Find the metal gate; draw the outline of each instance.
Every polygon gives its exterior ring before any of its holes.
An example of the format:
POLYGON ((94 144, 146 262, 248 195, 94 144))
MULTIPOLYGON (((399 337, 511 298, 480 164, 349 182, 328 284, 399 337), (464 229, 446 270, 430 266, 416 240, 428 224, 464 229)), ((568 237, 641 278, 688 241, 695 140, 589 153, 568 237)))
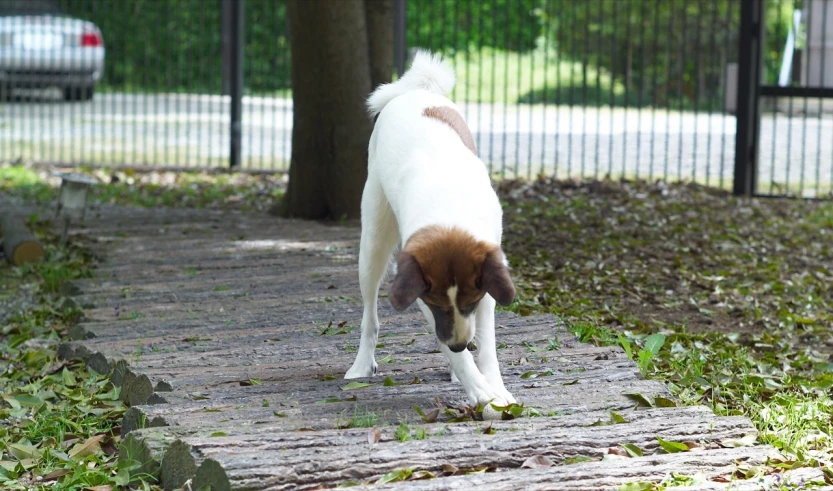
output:
POLYGON ((766 0, 743 0, 741 8, 740 43, 738 78, 736 156, 733 189, 735 195, 756 196, 792 196, 814 198, 833 198, 833 121, 833 25, 833 0, 805 0, 790 20, 791 28, 784 45, 784 59, 777 84, 766 83, 762 72, 767 19, 766 0), (795 41, 801 16, 805 16, 806 36, 800 65, 796 71, 793 67, 795 41), (771 124, 770 142, 761 138, 761 128, 771 124), (800 146, 793 141, 793 133, 802 135, 800 146), (764 119, 764 110, 769 110, 769 118, 764 119), (792 165, 796 160, 799 164, 796 170, 792 165), (808 140, 812 142, 808 150, 808 140))
MULTIPOLYGON (((465 113, 482 158, 496 178, 551 176, 558 178, 681 180, 732 190, 738 195, 833 197, 833 0, 428 0, 392 0, 395 8, 395 57, 400 74, 415 47, 439 52, 457 71, 458 82, 451 96, 465 113)), ((290 62, 285 0, 0 0, 0 97, 5 99, 3 53, 24 42, 3 30, 24 18, 9 16, 4 6, 22 9, 59 7, 65 14, 100 26, 106 55, 103 76, 92 100, 65 100, 66 90, 43 94, 24 86, 0 103, 0 160, 92 166, 183 169, 228 168, 253 172, 285 172, 289 166, 293 110, 289 72, 290 62)), ((24 56, 44 55, 42 44, 25 48, 24 56)), ((47 53, 57 63, 60 52, 47 53)))

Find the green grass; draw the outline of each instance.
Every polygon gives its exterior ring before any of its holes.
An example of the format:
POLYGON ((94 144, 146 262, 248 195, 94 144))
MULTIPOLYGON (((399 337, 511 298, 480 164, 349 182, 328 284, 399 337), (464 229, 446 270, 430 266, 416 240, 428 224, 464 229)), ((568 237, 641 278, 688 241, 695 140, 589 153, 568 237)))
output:
POLYGON ((456 101, 507 103, 539 103, 580 104, 584 102, 609 101, 612 84, 614 104, 620 105, 624 102, 625 87, 619 82, 614 83, 606 70, 599 71, 590 65, 585 73, 580 62, 567 60, 562 57, 551 47, 546 51, 543 46, 535 50, 524 53, 511 52, 485 47, 479 52, 470 53, 460 52, 446 59, 454 67, 457 75, 457 83, 451 98, 456 101), (583 89, 585 75, 587 80, 587 92, 583 89), (597 75, 599 83, 597 92, 597 75))
POLYGON ((349 419, 343 422, 341 420, 342 415, 339 415, 339 420, 337 424, 337 428, 369 428, 381 423, 380 420, 380 416, 376 413, 365 408, 361 409, 357 406, 356 406, 352 415, 349 419))
MULTIPOLYGON (((106 134, 98 134, 93 137, 82 141, 69 139, 49 141, 26 139, 9 139, 0 137, 0 147, 4 148, 4 155, 11 161, 79 163, 101 167, 111 167, 128 168, 137 166, 146 168, 155 167, 161 170, 167 167, 189 168, 197 171, 204 168, 220 170, 226 170, 230 164, 228 156, 207 153, 193 145, 168 145, 163 137, 156 139, 157 144, 148 145, 144 142, 137 147, 136 140, 127 140, 106 134)), ((241 167, 248 171, 279 172, 289 172, 289 155, 275 154, 263 156, 242 156, 241 167)), ((169 138, 181 132, 188 131, 176 129, 187 123, 165 122, 152 117, 144 126, 165 127, 169 138)), ((32 123, 23 121, 23 132, 38 131, 31 129, 32 123)), ((76 125, 91 125, 95 122, 79 120, 76 125)), ((123 131, 130 133, 129 129, 123 131)))
POLYGON ((62 246, 53 238, 43 236, 43 223, 33 219, 33 225, 45 243, 46 260, 38 264, 16 268, 0 267, 2 278, 19 278, 11 283, 22 294, 25 288, 33 288, 36 306, 11 318, 0 330, 0 422, 0 486, 4 489, 79 489, 91 486, 123 486, 131 482, 139 488, 150 488, 135 471, 138 467, 132 461, 116 462, 120 438, 116 429, 126 408, 120 400, 120 389, 112 385, 108 376, 88 369, 81 362, 59 360, 56 351, 58 344, 78 318, 79 308, 59 293, 66 281, 90 276, 90 257, 71 244, 62 246))
POLYGON ((554 313, 564 318, 579 341, 602 345, 623 345, 647 377, 664 381, 683 404, 705 404, 720 415, 747 415, 760 431, 759 441, 778 447, 784 458, 769 463, 780 468, 795 466, 820 467, 833 482, 833 401, 830 394, 833 387, 833 290, 829 287, 833 278, 833 203, 795 200, 738 200, 724 193, 692 185, 601 184, 585 185, 544 180, 529 184, 502 182, 502 192, 526 187, 520 198, 505 198, 505 246, 520 293, 510 309, 521 314, 554 313))
MULTIPOLYGON (((89 203, 147 207, 186 207, 220 209, 235 209, 264 211, 270 209, 283 195, 286 186, 280 174, 268 175, 257 175, 242 173, 210 173, 202 171, 184 172, 155 171, 149 172, 138 172, 128 169, 121 170, 93 169, 86 167, 80 167, 73 170, 97 177, 100 183, 91 189, 89 203)), ((20 165, 0 165, 0 194, 4 193, 15 199, 44 204, 54 203, 57 199, 60 182, 46 171, 20 165)))

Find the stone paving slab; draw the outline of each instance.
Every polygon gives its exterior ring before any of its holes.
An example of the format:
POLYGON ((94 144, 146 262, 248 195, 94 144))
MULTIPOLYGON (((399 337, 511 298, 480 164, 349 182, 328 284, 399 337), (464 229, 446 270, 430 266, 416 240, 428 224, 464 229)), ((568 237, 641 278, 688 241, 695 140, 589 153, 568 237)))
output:
POLYGON ((532 413, 507 421, 455 421, 465 406, 465 393, 450 377, 436 340, 416 307, 396 313, 384 299, 380 303, 379 373, 366 388, 346 390, 343 375, 355 357, 362 311, 357 278, 358 228, 278 219, 264 215, 192 210, 147 210, 101 207, 77 235, 86 240, 101 259, 95 278, 77 282, 75 299, 86 315, 59 350, 64 358, 83 358, 91 368, 111 375, 129 409, 122 424, 122 458, 136 459, 167 489, 208 484, 214 489, 323 489, 351 483, 373 483, 388 473, 407 468, 436 478, 386 484, 379 488, 436 489, 509 489, 612 489, 634 480, 661 480, 669 471, 705 474, 716 486, 740 464, 759 465, 773 449, 765 446, 726 448, 720 442, 758 434, 747 418, 715 416, 707 407, 640 408, 627 393, 673 399, 663 383, 645 379, 620 348, 582 345, 555 316, 520 317, 502 311, 497 318, 498 353, 506 386, 532 413), (657 452, 658 439, 692 443, 697 451, 663 455, 657 452), (609 454, 625 442, 644 450, 645 457, 627 458, 609 454), (553 466, 534 470, 520 466, 530 457, 545 456, 553 466), (443 465, 480 473, 444 476, 443 465), (611 410, 627 422, 612 425, 611 410), (430 416, 425 421, 414 406, 430 416))

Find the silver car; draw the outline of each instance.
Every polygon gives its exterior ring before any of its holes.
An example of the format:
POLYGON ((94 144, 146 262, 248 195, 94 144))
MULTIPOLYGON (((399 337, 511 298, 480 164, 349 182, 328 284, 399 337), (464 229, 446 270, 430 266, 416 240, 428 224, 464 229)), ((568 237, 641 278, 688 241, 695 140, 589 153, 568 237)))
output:
POLYGON ((0 0, 0 100, 7 98, 16 88, 39 89, 51 87, 62 88, 66 100, 90 100, 103 73, 105 54, 104 41, 100 30, 93 23, 63 15, 52 0, 0 0))

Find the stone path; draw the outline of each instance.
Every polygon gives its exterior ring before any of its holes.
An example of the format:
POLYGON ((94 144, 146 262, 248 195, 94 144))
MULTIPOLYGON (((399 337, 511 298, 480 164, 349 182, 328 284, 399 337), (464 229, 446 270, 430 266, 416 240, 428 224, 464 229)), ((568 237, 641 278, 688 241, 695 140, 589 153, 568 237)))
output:
POLYGON ((383 326, 377 355, 380 373, 363 388, 348 390, 342 377, 354 358, 361 314, 356 267, 359 229, 355 227, 323 225, 227 212, 103 208, 90 215, 89 228, 75 232, 88 238, 102 259, 94 279, 79 281, 76 301, 85 308, 85 319, 73 331, 74 340, 60 346, 61 356, 83 358, 94 370, 111 373, 129 407, 123 422, 121 459, 135 459, 167 489, 210 484, 212 489, 324 489, 352 482, 367 487, 387 474, 427 478, 373 486, 380 489, 614 489, 629 481, 662 481, 671 471, 689 475, 701 473, 709 479, 702 489, 722 489, 735 474, 764 463, 771 447, 729 447, 727 440, 757 435, 753 425, 744 417, 717 417, 706 407, 640 408, 625 392, 672 398, 664 384, 644 379, 620 348, 581 344, 552 316, 522 318, 502 312, 498 318, 499 355, 507 387, 526 407, 537 409, 541 415, 501 421, 450 421, 466 401, 461 387, 450 382, 446 364, 416 307, 397 314, 384 299, 380 304, 383 326), (659 438, 696 445, 694 451, 669 454, 657 453, 659 438), (609 452, 624 453, 620 444, 637 444, 646 456, 628 459, 609 452), (538 456, 551 467, 527 468, 521 464, 538 456), (435 422, 425 423, 414 407, 419 406, 435 422), (613 410, 627 422, 611 425, 613 410), (546 349, 556 337, 562 349, 546 349), (532 371, 541 377, 521 377, 532 371))

